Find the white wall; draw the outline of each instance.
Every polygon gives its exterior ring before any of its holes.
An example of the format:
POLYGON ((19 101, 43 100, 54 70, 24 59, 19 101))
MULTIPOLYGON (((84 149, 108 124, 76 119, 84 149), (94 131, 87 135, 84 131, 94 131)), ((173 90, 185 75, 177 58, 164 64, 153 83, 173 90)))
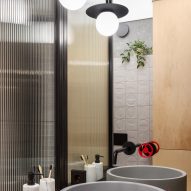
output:
MULTIPOLYGON (((148 56, 147 58, 145 67, 137 69, 136 61, 135 57, 131 57, 131 62, 129 63, 122 64, 121 58, 120 54, 126 49, 126 43, 131 42, 138 39, 145 41, 148 46, 152 46, 152 19, 144 19, 146 20, 133 21, 128 23, 130 29, 130 33, 124 38, 120 38, 115 34, 113 37, 113 47, 114 69, 113 93, 114 97, 113 103, 114 107, 113 109, 114 113, 113 117, 114 127, 114 133, 128 133, 128 140, 137 143, 144 143, 152 140, 152 88, 153 90, 152 83, 152 56, 148 56)), ((151 159, 144 159, 139 156, 137 152, 134 155, 130 156, 121 153, 118 158, 118 164, 116 165, 122 166, 124 165, 151 164, 151 159)), ((119 148, 115 146, 114 149, 119 148)))
POLYGON ((115 0, 112 2, 117 3, 127 6, 129 10, 129 14, 126 16, 120 19, 121 22, 123 22, 137 20, 143 19, 152 18, 153 14, 152 0, 115 0))

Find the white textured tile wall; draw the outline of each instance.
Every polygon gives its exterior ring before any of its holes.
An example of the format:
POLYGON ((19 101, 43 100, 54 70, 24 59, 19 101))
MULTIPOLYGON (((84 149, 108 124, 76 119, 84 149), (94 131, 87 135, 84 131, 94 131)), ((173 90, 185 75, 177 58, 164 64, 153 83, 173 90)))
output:
MULTIPOLYGON (((147 56, 147 60, 146 64, 144 68, 137 69, 136 61, 136 57, 131 57, 131 62, 127 64, 122 64, 120 55, 126 47, 126 43, 135 41, 139 39, 145 41, 148 46, 152 46, 152 19, 145 19, 125 23, 129 25, 130 31, 126 38, 120 38, 116 35, 113 36, 113 46, 114 68, 114 118, 113 116, 114 124, 114 131, 120 133, 128 133, 129 140, 135 143, 140 143, 149 141, 152 137, 152 97, 153 89, 152 56, 147 56)), ((151 164, 151 159, 143 159, 137 155, 137 153, 132 156, 128 156, 122 153, 119 156, 118 165, 150 164, 151 164)), ((119 147, 114 147, 115 149, 119 147)))
MULTIPOLYGON (((147 142, 151 140, 152 124, 152 56, 147 56, 146 60, 146 64, 144 68, 136 69, 136 60, 134 56, 129 63, 122 64, 121 58, 114 58, 114 133, 127 133, 129 140, 135 143, 142 143, 147 142)), ((128 165, 151 164, 151 159, 144 159, 139 156, 137 152, 133 156, 128 156, 122 153, 118 157, 118 165, 128 165)), ((115 146, 114 149, 119 148, 115 146)))

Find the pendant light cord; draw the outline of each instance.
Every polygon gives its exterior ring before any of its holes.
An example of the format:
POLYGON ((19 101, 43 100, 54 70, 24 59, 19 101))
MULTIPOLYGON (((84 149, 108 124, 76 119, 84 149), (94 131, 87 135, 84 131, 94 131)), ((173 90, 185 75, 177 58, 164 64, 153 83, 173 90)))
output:
POLYGON ((112 0, 106 0, 106 3, 112 3, 112 0))

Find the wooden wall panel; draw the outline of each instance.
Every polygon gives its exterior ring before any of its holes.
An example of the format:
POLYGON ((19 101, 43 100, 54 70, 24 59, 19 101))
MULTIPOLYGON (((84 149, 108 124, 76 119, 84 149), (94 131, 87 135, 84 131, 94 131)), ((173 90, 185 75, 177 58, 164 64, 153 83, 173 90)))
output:
POLYGON ((188 173, 188 191, 191 191, 191 165, 190 161, 191 157, 191 135, 191 76, 190 72, 191 70, 191 42, 190 38, 191 32, 191 0, 159 0, 153 2, 154 8, 154 17, 153 22, 154 30, 154 101, 153 105, 154 135, 154 139, 158 140, 162 148, 159 153, 153 158, 153 164, 178 168, 184 170, 188 173))
POLYGON ((154 29, 154 104, 154 138, 158 140, 162 148, 169 149, 182 149, 191 150, 191 0, 162 0, 154 2, 154 23, 153 21, 154 29))
POLYGON ((191 165, 190 161, 191 157, 191 151, 175 150, 160 150, 159 154, 155 155, 153 158, 153 163, 156 165, 166 166, 180 169, 186 171, 188 175, 188 186, 187 191, 191 191, 191 165))

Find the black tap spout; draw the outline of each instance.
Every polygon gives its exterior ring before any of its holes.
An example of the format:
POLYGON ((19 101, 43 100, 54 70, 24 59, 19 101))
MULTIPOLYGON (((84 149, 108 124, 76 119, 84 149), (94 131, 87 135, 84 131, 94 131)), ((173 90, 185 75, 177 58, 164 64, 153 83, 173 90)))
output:
POLYGON ((127 149, 125 148, 121 148, 114 151, 113 159, 114 157, 113 162, 115 164, 117 164, 117 160, 118 154, 125 151, 127 149))
POLYGON ((140 146, 140 144, 135 144, 132 142, 126 142, 123 146, 123 147, 118 149, 114 151, 113 158, 113 163, 116 164, 117 164, 117 158, 119 153, 123 152, 127 155, 131 155, 135 153, 136 149, 136 148, 140 146))

